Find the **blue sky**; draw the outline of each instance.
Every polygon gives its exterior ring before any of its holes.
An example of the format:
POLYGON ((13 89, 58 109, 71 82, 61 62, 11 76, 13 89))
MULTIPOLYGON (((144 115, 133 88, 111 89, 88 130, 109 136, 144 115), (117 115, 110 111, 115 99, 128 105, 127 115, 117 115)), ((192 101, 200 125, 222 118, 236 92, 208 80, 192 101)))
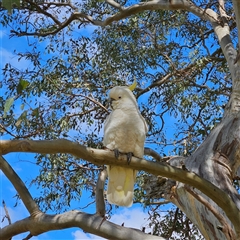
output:
MULTIPOLYGON (((28 49, 27 38, 23 37, 9 39, 8 34, 9 34, 8 29, 4 28, 0 29, 0 70, 4 67, 6 63, 10 62, 11 64, 19 69, 24 69, 29 66, 30 63, 26 60, 18 61, 18 57, 14 55, 14 50, 25 51, 28 49)), ((0 170, 0 203, 4 200, 8 209, 12 222, 22 219, 29 216, 25 207, 20 200, 15 207, 16 201, 16 191, 12 185, 2 172, 0 170)), ((20 153, 12 153, 4 156, 5 158, 21 178, 23 182, 26 182, 27 188, 31 179, 38 174, 39 168, 34 162, 34 154, 20 153)), ((119 208, 117 209, 113 208, 113 216, 111 217, 111 221, 121 225, 124 221, 125 227, 142 228, 146 224, 148 216, 147 212, 144 212, 138 203, 137 207, 136 204, 130 208, 119 208)), ((50 239, 71 239, 75 240, 80 239, 101 239, 99 237, 87 234, 76 228, 49 232, 32 238, 33 240, 50 239)), ((39 190, 33 186, 29 188, 29 190, 33 197, 39 195, 39 190)), ((83 210, 86 212, 91 213, 95 213, 95 206, 93 205, 83 210)), ((28 235, 28 232, 23 234, 19 235, 12 238, 13 240, 22 239, 28 235)), ((0 220, 2 220, 5 214, 2 204, 0 206, 0 220)), ((81 206, 88 204, 88 197, 81 199, 81 206)), ((85 28, 85 34, 90 34, 94 27, 85 28)), ((0 224, 1 228, 8 224, 7 219, 3 219, 5 220, 0 224)), ((10 138, 6 133, 1 137, 2 141, 10 138)), ((70 207, 74 210, 80 206, 75 203, 70 207)), ((0 93, 2 96, 3 91, 0 93)), ((44 47, 44 42, 42 46, 44 47)))

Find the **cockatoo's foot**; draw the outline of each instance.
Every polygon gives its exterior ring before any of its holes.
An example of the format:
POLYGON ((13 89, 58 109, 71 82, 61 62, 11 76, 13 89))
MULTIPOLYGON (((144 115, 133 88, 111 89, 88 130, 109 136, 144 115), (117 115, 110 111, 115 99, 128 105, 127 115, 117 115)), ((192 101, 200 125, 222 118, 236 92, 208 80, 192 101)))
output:
POLYGON ((127 155, 127 160, 128 166, 130 164, 133 154, 132 152, 128 152, 127 155))
POLYGON ((114 149, 114 151, 113 149, 115 157, 117 160, 120 154, 118 149, 114 149))

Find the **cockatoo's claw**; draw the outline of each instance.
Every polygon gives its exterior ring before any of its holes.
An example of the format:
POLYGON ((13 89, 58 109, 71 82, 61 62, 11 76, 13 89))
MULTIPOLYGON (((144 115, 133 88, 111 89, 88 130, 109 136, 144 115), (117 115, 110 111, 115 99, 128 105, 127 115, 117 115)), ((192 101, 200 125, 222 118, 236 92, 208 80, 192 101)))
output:
POLYGON ((128 152, 127 155, 127 160, 128 166, 130 164, 133 154, 132 152, 128 152))
POLYGON ((113 149, 115 157, 117 160, 120 154, 118 149, 114 149, 114 151, 113 149))

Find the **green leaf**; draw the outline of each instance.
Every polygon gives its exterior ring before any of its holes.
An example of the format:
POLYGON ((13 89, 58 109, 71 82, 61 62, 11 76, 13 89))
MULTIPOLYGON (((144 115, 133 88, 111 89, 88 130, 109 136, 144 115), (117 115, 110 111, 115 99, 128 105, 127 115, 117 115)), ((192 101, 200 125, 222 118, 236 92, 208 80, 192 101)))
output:
POLYGON ((1 1, 4 8, 7 9, 9 14, 11 14, 12 10, 12 8, 16 6, 20 6, 20 0, 3 0, 1 1))
POLYGON ((5 103, 4 106, 4 116, 5 118, 6 114, 10 109, 14 101, 14 98, 12 97, 10 98, 8 98, 5 103))
POLYGON ((38 119, 39 115, 39 110, 40 109, 37 108, 33 109, 32 114, 32 115, 37 117, 38 119))
POLYGON ((21 94, 24 89, 26 89, 29 84, 29 82, 27 80, 21 79, 20 78, 19 83, 17 86, 17 93, 20 94, 21 94))
POLYGON ((20 109, 23 110, 25 106, 24 102, 23 104, 20 105, 20 109))

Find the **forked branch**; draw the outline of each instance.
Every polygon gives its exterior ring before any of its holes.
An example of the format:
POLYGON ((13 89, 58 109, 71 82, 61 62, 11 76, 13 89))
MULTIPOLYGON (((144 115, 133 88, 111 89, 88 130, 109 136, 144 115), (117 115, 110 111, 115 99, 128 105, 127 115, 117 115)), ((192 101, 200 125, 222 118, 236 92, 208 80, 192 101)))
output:
POLYGON ((174 167, 166 163, 153 162, 133 157, 130 164, 127 163, 127 157, 125 154, 121 154, 117 162, 113 151, 90 148, 84 146, 77 143, 62 139, 57 140, 49 140, 45 141, 35 140, 4 140, 0 141, 0 153, 4 154, 12 152, 23 152, 46 153, 50 154, 57 153, 67 153, 88 161, 94 164, 101 165, 105 164, 108 165, 117 165, 138 170, 142 170, 156 175, 160 175, 192 186, 198 189, 214 201, 225 213, 234 226, 236 232, 240 237, 240 215, 235 213, 239 211, 232 199, 223 191, 208 181, 191 172, 174 167))
POLYGON ((103 219, 103 218, 96 214, 88 214, 75 210, 61 214, 51 215, 43 213, 40 213, 36 216, 34 218, 30 217, 24 219, 16 222, 1 229, 0 228, 0 232, 1 240, 6 240, 10 238, 15 235, 26 232, 30 232, 32 236, 36 236, 48 231, 53 230, 57 230, 64 229, 72 227, 79 227, 84 231, 90 233, 109 239, 121 240, 125 239, 134 240, 144 239, 153 240, 165 240, 165 238, 147 234, 139 230, 120 226, 103 219))
POLYGON ((72 13, 65 21, 61 22, 55 15, 50 13, 47 9, 54 3, 42 4, 37 5, 31 1, 27 0, 28 4, 36 5, 35 7, 37 12, 44 15, 53 21, 55 25, 49 26, 48 30, 31 32, 25 31, 21 31, 19 32, 14 30, 11 32, 19 36, 42 36, 42 37, 55 34, 57 33, 74 21, 76 20, 81 23, 85 23, 92 24, 98 26, 104 27, 111 24, 116 21, 124 19, 135 14, 149 10, 182 10, 191 12, 202 19, 212 22, 218 22, 218 17, 216 13, 210 9, 204 9, 199 7, 188 0, 168 0, 170 1, 162 0, 155 0, 144 2, 140 2, 127 7, 122 6, 118 3, 113 0, 106 0, 106 3, 112 7, 118 10, 118 12, 108 16, 105 20, 99 20, 85 13, 76 11, 76 7, 71 4, 64 4, 59 5, 55 4, 55 6, 67 7, 71 9, 72 13))

